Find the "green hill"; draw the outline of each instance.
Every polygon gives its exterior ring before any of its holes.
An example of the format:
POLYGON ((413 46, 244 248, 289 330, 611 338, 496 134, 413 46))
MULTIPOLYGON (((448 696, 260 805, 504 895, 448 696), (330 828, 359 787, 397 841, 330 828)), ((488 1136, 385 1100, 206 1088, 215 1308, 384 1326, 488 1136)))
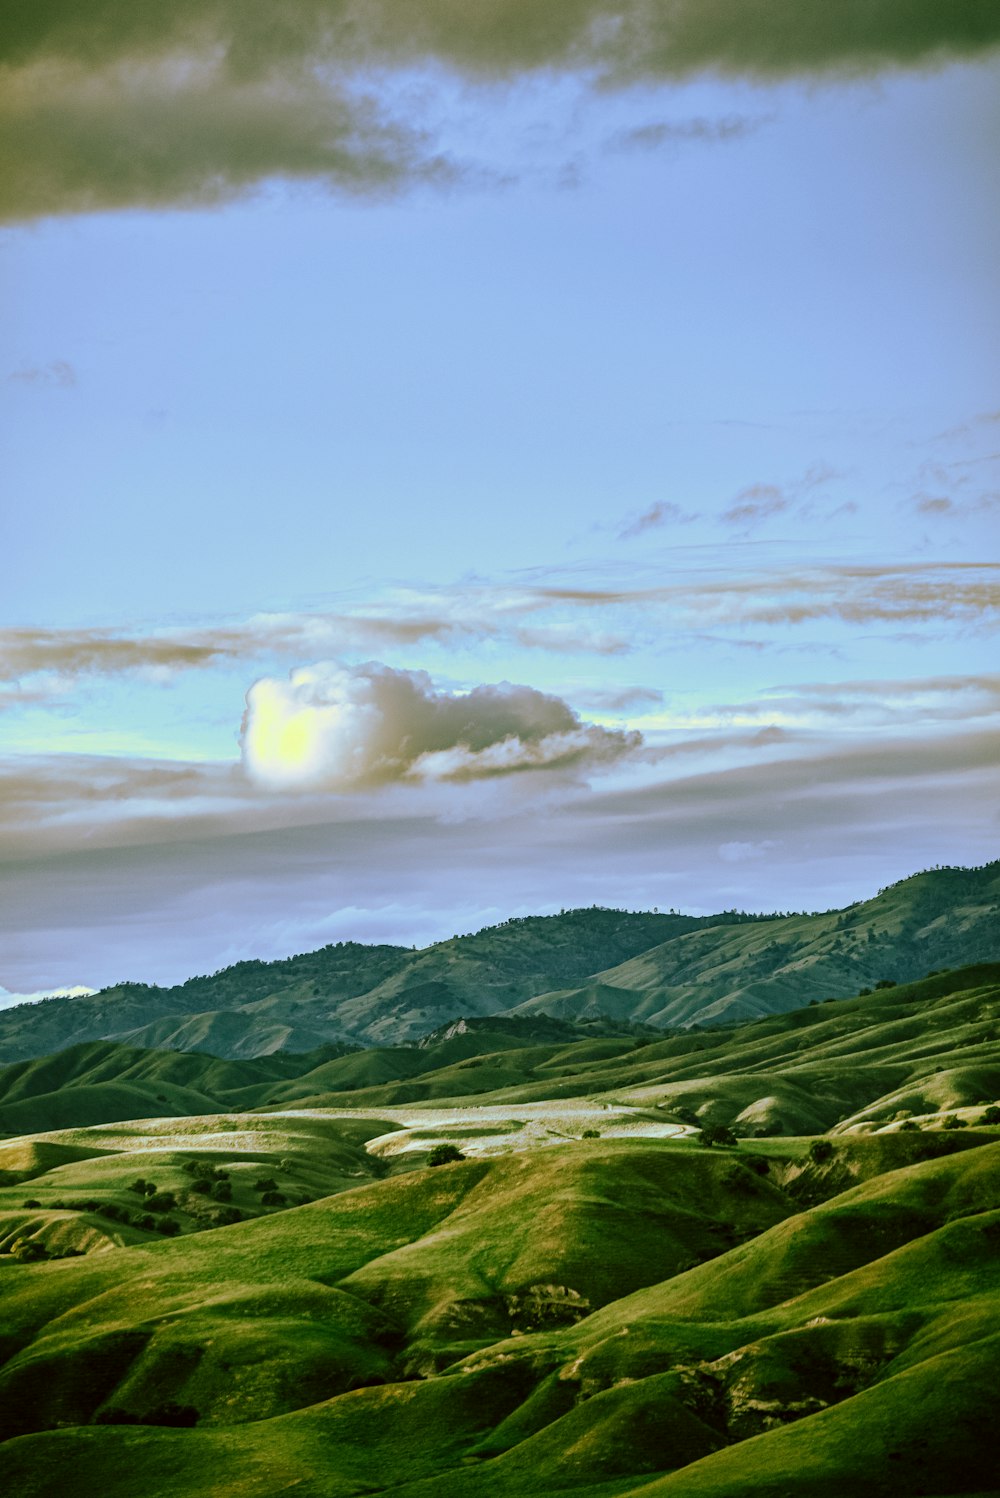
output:
POLYGON ((799 1008, 813 1000, 849 993, 887 978, 909 982, 932 969, 1000 958, 1000 862, 977 869, 942 869, 919 874, 843 911, 761 917, 732 911, 703 917, 593 909, 515 920, 421 950, 343 943, 272 963, 246 962, 168 989, 128 982, 87 997, 53 999, 0 1012, 0 1061, 18 1061, 99 1038, 142 1047, 205 1052, 232 1059, 250 1059, 282 1052, 308 1053, 328 1044, 344 1047, 409 1045, 461 1018, 508 1016, 646 1025, 660 1030, 736 1021, 799 1008))
MULTIPOLYGON (((623 1102, 701 1123, 726 1125, 745 1137, 897 1128, 906 1122, 938 1128, 953 1114, 967 1122, 1000 1098, 1000 1054, 996 1042, 996 1022, 1000 1012, 1000 964, 983 964, 844 1000, 828 1002, 750 1023, 655 1039, 646 1034, 521 1047, 451 1059, 446 1047, 360 1053, 272 1086, 269 1096, 313 1107, 417 1107, 433 1103, 516 1105, 571 1098, 623 1102), (392 1072, 377 1077, 375 1060, 392 1072)), ((493 1042, 489 1030, 482 1030, 482 1044, 493 1042)))
POLYGON ((168 989, 130 982, 88 996, 17 1006, 0 1013, 0 1060, 17 1061, 96 1039, 116 1039, 127 1043, 209 1051, 225 1057, 251 1058, 281 1049, 308 1051, 323 1043, 379 1044, 412 1042, 459 1016, 493 1014, 558 983, 578 983, 597 967, 619 962, 673 935, 725 917, 701 918, 594 909, 510 921, 473 935, 453 938, 417 953, 404 948, 341 943, 277 962, 246 962, 168 989))
POLYGON ((598 974, 581 987, 537 995, 517 1007, 518 1014, 550 1014, 567 1020, 606 1015, 663 1028, 740 1021, 799 1008, 813 1000, 845 994, 885 979, 912 981, 935 969, 1000 958, 1000 863, 977 870, 951 869, 919 874, 845 910, 816 915, 789 915, 768 921, 690 931, 598 974))
POLYGON ((247 1061, 222 1060, 205 1053, 146 1050, 98 1041, 0 1069, 0 1129, 12 1135, 137 1118, 177 1117, 230 1109, 403 1109, 444 1104, 465 1107, 526 1105, 576 1098, 605 1104, 621 1102, 693 1123, 726 1125, 743 1137, 897 1129, 905 1123, 937 1128, 955 1117, 968 1124, 1000 1097, 1000 1059, 995 1038, 1000 1005, 1000 964, 983 964, 744 1024, 657 1037, 656 1031, 571 1024, 536 1015, 455 1020, 417 1046, 361 1049, 326 1048, 303 1055, 283 1052, 247 1061))
POLYGON ((509 925, 421 952, 336 947, 282 964, 251 964, 171 990, 121 990, 12 1011, 6 1039, 27 1048, 31 1013, 47 1037, 125 1017, 132 1039, 86 1036, 0 1066, 0 1289, 0 1458, 7 1492, 45 1498, 70 1480, 107 1498, 469 1498, 784 1498, 791 1494, 993 1498, 1000 1210, 1000 960, 980 960, 995 942, 996 867, 919 875, 844 913, 683 925, 683 918, 586 912, 509 925), (706 1003, 692 1012, 662 978, 683 970, 706 1003), (815 977, 847 962, 839 998, 815 977), (382 1031, 407 1043, 362 1044, 382 1031), (556 982, 523 999, 544 972, 556 982))
MULTIPOLYGON (((53 1264, 0 1264, 5 1330, 0 1386, 6 1479, 20 1495, 51 1493, 60 1472, 113 1498, 149 1493, 269 1495, 290 1486, 311 1494, 459 1495, 582 1494, 777 1494, 781 1491, 956 1494, 990 1490, 1000 1144, 958 1142, 950 1155, 879 1170, 870 1139, 848 1137, 835 1146, 858 1183, 803 1211, 781 1172, 822 1172, 795 1141, 769 1145, 770 1153, 604 1138, 404 1174, 266 1217, 147 1246, 120 1247, 53 1264)), ((317 1151, 333 1121, 311 1123, 310 1154, 317 1151)), ((918 1147, 921 1136, 895 1135, 897 1154, 918 1147)))

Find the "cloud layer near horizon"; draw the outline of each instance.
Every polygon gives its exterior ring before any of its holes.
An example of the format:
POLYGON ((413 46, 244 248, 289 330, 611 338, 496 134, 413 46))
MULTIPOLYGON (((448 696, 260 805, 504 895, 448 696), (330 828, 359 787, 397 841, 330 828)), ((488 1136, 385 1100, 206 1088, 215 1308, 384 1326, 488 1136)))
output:
POLYGON ((655 903, 692 910, 818 908, 850 902, 933 861, 979 863, 996 855, 995 732, 938 730, 925 734, 851 742, 746 733, 740 763, 732 764, 706 740, 653 769, 644 783, 589 791, 565 782, 557 798, 537 789, 524 796, 525 777, 493 783, 500 796, 483 812, 483 785, 439 787, 393 786, 345 797, 306 793, 294 798, 256 790, 230 768, 76 759, 66 755, 0 776, 0 932, 4 953, 0 982, 19 993, 78 982, 177 981, 246 956, 276 957, 342 938, 425 942, 515 915, 595 902, 645 908, 655 903))
POLYGON ((490 778, 520 771, 589 768, 613 762, 641 744, 641 736, 582 723, 565 701, 530 688, 506 683, 478 686, 463 695, 437 691, 426 672, 395 670, 375 661, 347 669, 327 663, 294 670, 286 680, 262 678, 249 689, 241 737, 244 765, 253 780, 269 789, 350 791, 410 779, 470 780, 490 778))
POLYGON ((436 67, 471 81, 491 82, 543 71, 578 74, 604 86, 689 78, 708 72, 757 80, 870 73, 976 57, 1000 43, 1000 11, 991 0, 895 0, 888 6, 861 0, 686 0, 498 0, 489 6, 456 7, 448 0, 418 0, 405 6, 381 0, 282 0, 281 7, 250 5, 243 0, 50 0, 42 6, 6 5, 0 51, 0 129, 16 141, 0 180, 0 217, 8 220, 130 206, 222 202, 269 178, 315 179, 351 193, 383 192, 421 179, 454 180, 462 171, 390 103, 393 75, 436 67))

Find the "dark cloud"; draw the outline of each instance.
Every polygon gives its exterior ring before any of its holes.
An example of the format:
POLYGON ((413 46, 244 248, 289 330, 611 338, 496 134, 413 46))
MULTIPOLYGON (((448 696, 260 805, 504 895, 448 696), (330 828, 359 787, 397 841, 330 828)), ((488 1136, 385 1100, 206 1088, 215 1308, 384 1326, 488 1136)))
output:
POLYGON ((211 204, 226 201, 273 177, 318 179, 346 193, 383 193, 417 180, 450 180, 455 172, 417 131, 388 119, 374 100, 318 78, 308 70, 259 78, 222 77, 213 58, 134 64, 95 76, 72 63, 38 64, 0 76, 0 134, 16 144, 0 176, 0 217, 11 219, 143 205, 148 206, 211 204))
POLYGON ((0 9, 0 126, 10 139, 0 183, 0 213, 8 219, 122 206, 218 202, 273 177, 318 179, 347 192, 387 191, 414 180, 452 178, 455 172, 418 130, 394 117, 375 81, 395 71, 436 65, 473 80, 508 79, 527 72, 570 71, 605 85, 682 78, 709 71, 754 79, 865 74, 977 56, 1000 42, 1000 11, 992 0, 891 0, 615 0, 505 0, 463 6, 444 0, 282 0, 280 7, 235 0, 112 0, 7 0, 0 9))
MULTIPOLYGON (((918 781, 939 789, 945 783, 959 796, 965 776, 985 777, 981 783, 988 786, 996 765, 997 735, 983 730, 828 747, 806 755, 792 747, 737 768, 696 774, 637 788, 596 793, 574 807, 580 818, 631 824, 659 823, 662 836, 668 822, 695 819, 706 829, 716 827, 721 835, 744 824, 742 815, 733 823, 733 807, 753 808, 755 801, 768 818, 771 831, 784 833, 802 823, 797 807, 821 802, 835 807, 844 796, 864 797, 869 805, 884 792, 912 792, 918 781)), ((992 803, 996 801, 995 779, 992 785, 992 803)))

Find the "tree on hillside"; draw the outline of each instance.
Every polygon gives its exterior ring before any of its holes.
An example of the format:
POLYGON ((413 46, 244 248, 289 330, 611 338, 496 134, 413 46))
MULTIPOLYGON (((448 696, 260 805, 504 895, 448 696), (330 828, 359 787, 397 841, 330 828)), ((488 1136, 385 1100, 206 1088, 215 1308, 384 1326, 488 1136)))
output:
POLYGON ((428 1154, 427 1164, 433 1167, 464 1160, 466 1156, 452 1143, 441 1143, 434 1146, 428 1154))

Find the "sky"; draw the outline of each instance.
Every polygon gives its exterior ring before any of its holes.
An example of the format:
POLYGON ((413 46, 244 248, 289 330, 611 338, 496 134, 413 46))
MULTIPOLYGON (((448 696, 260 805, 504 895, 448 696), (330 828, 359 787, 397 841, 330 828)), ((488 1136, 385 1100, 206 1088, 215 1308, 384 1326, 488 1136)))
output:
POLYGON ((175 982, 246 957, 272 958, 346 939, 421 945, 518 915, 589 904, 688 911, 830 909, 933 864, 978 864, 998 856, 1000 349, 1000 7, 981 0, 552 0, 552 4, 286 0, 276 8, 230 0, 52 0, 9 9, 0 44, 0 127, 10 142, 0 183, 0 434, 5 496, 0 504, 0 997, 122 981, 175 982))

